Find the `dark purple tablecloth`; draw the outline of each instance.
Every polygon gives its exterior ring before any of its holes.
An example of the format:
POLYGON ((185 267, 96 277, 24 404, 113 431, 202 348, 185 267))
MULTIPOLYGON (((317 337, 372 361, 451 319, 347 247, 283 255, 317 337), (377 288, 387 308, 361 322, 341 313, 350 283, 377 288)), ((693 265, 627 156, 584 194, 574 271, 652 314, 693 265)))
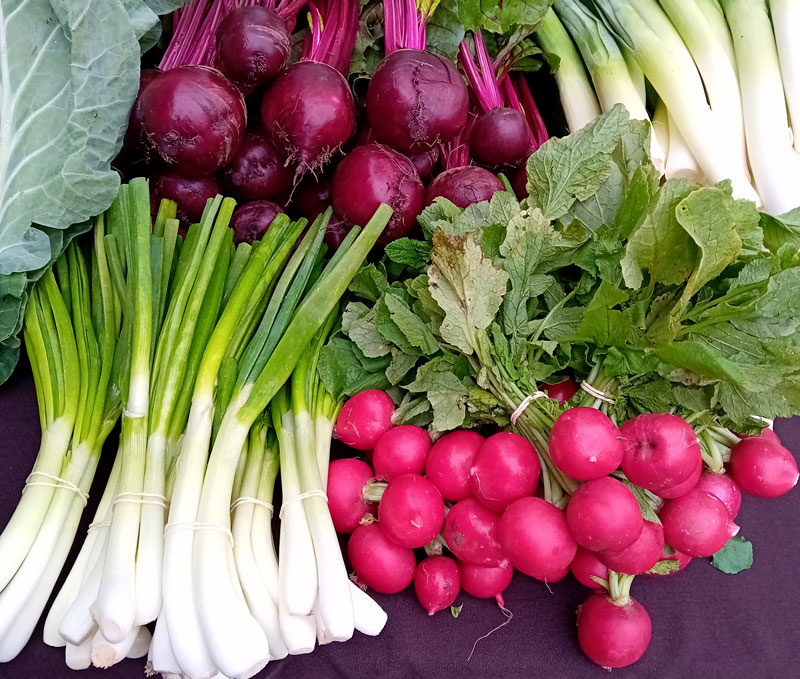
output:
MULTIPOLYGON (((667 578, 637 577, 632 594, 645 605, 652 618, 653 638, 645 657, 635 666, 613 672, 617 677, 657 679, 790 679, 800 676, 800 562, 798 558, 800 503, 800 489, 771 502, 747 496, 738 519, 743 534, 755 544, 754 568, 738 575, 723 575, 701 559, 695 559, 683 573, 667 578)), ((446 611, 429 618, 416 601, 412 590, 393 596, 375 596, 389 614, 389 623, 377 639, 358 635, 348 643, 323 646, 310 655, 291 658, 269 665, 262 677, 368 678, 455 677, 551 678, 606 677, 606 672, 583 657, 576 640, 574 611, 588 593, 570 577, 549 588, 517 573, 506 594, 506 606, 514 613, 511 622, 478 644, 470 661, 466 660, 475 641, 505 620, 494 603, 462 595, 463 610, 456 620, 446 611)), ((0 389, 0 527, 9 519, 36 453, 40 434, 33 384, 23 365, 14 378, 0 389)), ((0 667, 0 677, 56 679, 77 676, 64 665, 63 651, 43 645, 40 627, 17 660, 0 667)), ((142 678, 143 661, 128 660, 110 670, 86 670, 81 677, 142 678)), ((776 427, 784 443, 797 455, 800 451, 800 420, 781 422, 776 427)), ((108 467, 108 459, 93 493, 97 498, 108 467)))

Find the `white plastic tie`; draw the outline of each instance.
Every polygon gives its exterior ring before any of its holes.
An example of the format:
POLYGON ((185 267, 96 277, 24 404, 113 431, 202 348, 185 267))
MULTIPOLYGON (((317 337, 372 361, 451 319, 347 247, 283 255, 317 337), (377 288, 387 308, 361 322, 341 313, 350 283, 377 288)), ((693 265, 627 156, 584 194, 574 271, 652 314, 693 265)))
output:
POLYGON ((268 502, 260 500, 256 498, 248 496, 242 496, 237 499, 231 504, 230 511, 234 512, 240 505, 251 504, 263 507, 271 514, 274 512, 274 505, 268 502))
POLYGON ((539 398, 547 398, 548 396, 545 392, 536 390, 534 393, 527 396, 523 400, 512 414, 510 418, 511 424, 515 425, 518 419, 533 401, 539 398))
POLYGON ((279 514, 279 518, 283 518, 284 509, 288 505, 292 503, 304 500, 311 497, 321 497, 327 504, 328 500, 326 493, 320 489, 315 489, 291 497, 283 501, 279 514))
POLYGON ((178 531, 199 531, 203 530, 222 532, 233 546, 234 539, 229 528, 214 523, 192 522, 170 522, 165 525, 165 537, 171 533, 178 531))
POLYGON ((123 503, 146 505, 153 505, 160 506, 165 509, 168 507, 167 499, 165 496, 155 493, 145 493, 125 492, 117 495, 114 499, 112 505, 114 506, 118 504, 123 503))
POLYGON ((69 490, 77 495, 82 501, 84 506, 86 506, 89 498, 88 494, 83 491, 75 484, 69 481, 42 471, 33 471, 27 478, 22 492, 24 493, 27 488, 33 486, 38 486, 69 490), (40 476, 43 480, 34 480, 40 476))
POLYGON ((583 380, 580 385, 580 388, 595 398, 604 402, 613 405, 616 400, 604 392, 596 388, 587 382, 583 380))

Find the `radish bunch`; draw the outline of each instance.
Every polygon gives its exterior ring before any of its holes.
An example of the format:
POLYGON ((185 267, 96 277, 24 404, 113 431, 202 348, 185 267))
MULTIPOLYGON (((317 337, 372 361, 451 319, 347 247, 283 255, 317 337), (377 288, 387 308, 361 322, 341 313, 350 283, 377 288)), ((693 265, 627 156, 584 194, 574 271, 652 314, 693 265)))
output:
MULTIPOLYGON (((741 505, 741 490, 768 498, 781 494, 797 484, 797 464, 770 429, 759 436, 739 438, 726 456, 730 473, 704 470, 704 453, 692 425, 674 414, 641 413, 619 426, 599 408, 566 406, 553 424, 548 443, 550 461, 561 474, 580 482, 563 509, 541 497, 542 456, 529 440, 504 430, 486 437, 477 431, 454 430, 431 442, 428 432, 418 426, 393 423, 394 405, 387 393, 371 389, 357 394, 344 403, 335 432, 345 444, 366 453, 371 465, 360 459, 339 459, 331 462, 327 493, 336 530, 351 534, 347 552, 358 583, 383 593, 396 593, 413 583, 417 598, 430 616, 453 605, 462 589, 476 598, 494 598, 500 606, 515 569, 546 584, 559 581, 569 573, 594 592, 578 610, 578 640, 587 657, 607 668, 624 667, 637 661, 647 649, 653 628, 645 607, 629 595, 634 575, 666 575, 683 570, 692 558, 714 556, 739 530, 734 521, 741 505)), ((576 393, 570 380, 549 387, 561 404, 576 393)))

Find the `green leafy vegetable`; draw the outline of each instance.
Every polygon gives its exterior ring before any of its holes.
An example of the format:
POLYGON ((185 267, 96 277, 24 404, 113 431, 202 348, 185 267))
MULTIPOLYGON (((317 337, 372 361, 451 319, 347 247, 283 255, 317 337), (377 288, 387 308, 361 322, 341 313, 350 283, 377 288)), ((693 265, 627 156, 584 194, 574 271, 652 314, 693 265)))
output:
POLYGON ((730 539, 722 549, 713 555, 711 562, 713 566, 724 573, 731 574, 735 574, 752 567, 753 561, 753 548, 751 543, 743 537, 739 536, 735 536, 730 539))

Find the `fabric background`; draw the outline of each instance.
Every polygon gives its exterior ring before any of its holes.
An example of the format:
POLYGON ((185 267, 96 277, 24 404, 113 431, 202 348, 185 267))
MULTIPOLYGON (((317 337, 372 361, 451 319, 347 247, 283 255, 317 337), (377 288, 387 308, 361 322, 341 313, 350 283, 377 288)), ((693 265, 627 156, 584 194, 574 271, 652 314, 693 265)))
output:
MULTIPOLYGON (((649 610, 653 626, 653 639, 642 661, 631 667, 612 672, 619 679, 788 679, 800 677, 800 568, 798 561, 800 490, 795 491, 773 501, 746 496, 738 520, 742 534, 754 543, 755 561, 752 569, 734 576, 720 573, 704 559, 695 559, 684 572, 667 578, 637 577, 631 593, 649 610)), ((571 576, 549 587, 517 573, 505 596, 506 607, 514 613, 509 623, 478 643, 471 659, 467 660, 475 641, 505 620, 494 601, 478 600, 462 593, 457 602, 464 606, 457 620, 446 611, 429 618, 417 602, 411 588, 395 596, 375 595, 388 612, 389 622, 380 637, 368 638, 358 633, 349 643, 325 645, 308 656, 292 657, 269 665, 259 677, 370 678, 390 679, 496 677, 506 679, 544 677, 563 679, 608 677, 607 672, 588 661, 578 647, 575 630, 575 609, 588 594, 571 576)), ((12 380, 0 389, 0 526, 4 526, 13 510, 37 452, 40 434, 34 388, 27 366, 21 365, 12 380)), ((41 640, 41 624, 22 653, 13 662, 0 666, 0 678, 65 679, 69 677, 135 679, 143 677, 144 660, 128 660, 109 670, 89 669, 78 675, 64 665, 63 650, 46 647, 41 640)), ((800 452, 800 419, 779 422, 775 429, 796 457, 800 452)), ((114 452, 114 440, 110 440, 93 489, 93 501, 99 498, 114 452)), ((91 502, 78 536, 84 533, 95 504, 91 502)))

